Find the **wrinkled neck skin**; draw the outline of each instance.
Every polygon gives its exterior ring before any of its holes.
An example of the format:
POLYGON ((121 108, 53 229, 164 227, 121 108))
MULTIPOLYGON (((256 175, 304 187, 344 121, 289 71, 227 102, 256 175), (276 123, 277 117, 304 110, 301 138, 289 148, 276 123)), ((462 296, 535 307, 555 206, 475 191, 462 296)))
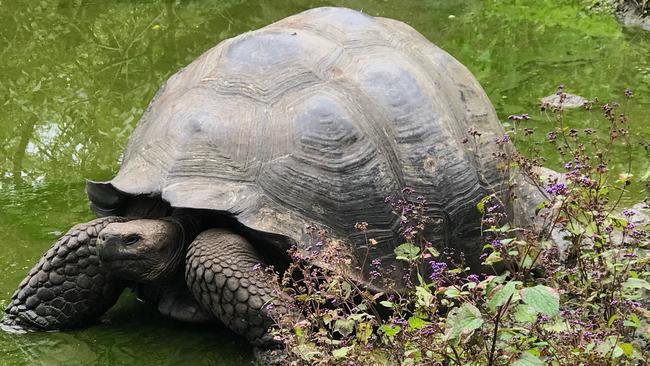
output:
POLYGON ((165 271, 167 274, 162 281, 173 280, 178 278, 183 279, 185 257, 189 244, 203 231, 211 227, 213 223, 210 219, 211 215, 207 212, 197 210, 181 209, 175 209, 171 216, 161 219, 176 225, 179 230, 180 234, 178 239, 179 243, 168 262, 169 263, 165 271))
POLYGON ((153 282, 135 282, 130 286, 133 290, 138 300, 149 303, 158 303, 165 294, 171 292, 180 292, 187 291, 185 279, 185 258, 189 244, 203 231, 208 229, 213 226, 215 222, 212 214, 199 210, 179 209, 175 209, 170 216, 160 219, 173 224, 176 229, 174 233, 170 233, 170 235, 177 235, 175 249, 166 262, 167 264, 163 271, 165 274, 153 282))
POLYGON ((213 226, 210 217, 210 213, 198 210, 181 209, 177 209, 173 211, 171 216, 163 219, 164 220, 174 223, 181 229, 182 243, 183 248, 186 249, 190 242, 194 240, 199 233, 213 226))

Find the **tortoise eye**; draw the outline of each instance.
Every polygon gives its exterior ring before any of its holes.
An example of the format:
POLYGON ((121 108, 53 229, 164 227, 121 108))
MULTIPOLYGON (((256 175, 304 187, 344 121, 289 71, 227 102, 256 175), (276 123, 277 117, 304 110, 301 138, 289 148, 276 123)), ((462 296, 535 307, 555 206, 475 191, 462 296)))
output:
POLYGON ((140 239, 141 239, 139 235, 131 235, 125 239, 124 244, 128 246, 136 244, 140 239))

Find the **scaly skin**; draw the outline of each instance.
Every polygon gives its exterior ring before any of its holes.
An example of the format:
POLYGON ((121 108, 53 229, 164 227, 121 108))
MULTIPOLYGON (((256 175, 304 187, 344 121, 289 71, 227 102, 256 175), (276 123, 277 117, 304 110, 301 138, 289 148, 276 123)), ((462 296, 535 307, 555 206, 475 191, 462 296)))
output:
POLYGON ((1 326, 4 330, 20 332, 31 329, 52 330, 76 328, 85 326, 93 322, 114 304, 125 287, 124 281, 111 277, 101 267, 95 244, 98 233, 110 223, 128 221, 120 217, 105 217, 74 226, 62 237, 52 247, 31 270, 28 275, 20 284, 6 310, 1 326))
POLYGON ((273 291, 266 275, 253 267, 262 262, 252 245, 243 237, 223 229, 211 229, 203 232, 190 244, 187 254, 186 271, 186 279, 188 287, 198 301, 228 327, 236 333, 245 337, 255 345, 269 345, 273 341, 267 330, 273 323, 273 313, 279 314, 287 311, 286 303, 272 295, 273 291))

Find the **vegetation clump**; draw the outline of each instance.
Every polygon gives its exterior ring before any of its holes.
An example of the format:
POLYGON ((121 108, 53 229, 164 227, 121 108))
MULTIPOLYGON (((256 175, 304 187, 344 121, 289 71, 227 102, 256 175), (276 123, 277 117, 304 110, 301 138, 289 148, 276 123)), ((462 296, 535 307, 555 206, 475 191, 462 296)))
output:
MULTIPOLYGON (((343 269, 352 262, 340 254, 343 244, 328 239, 325 231, 313 227, 313 234, 326 249, 319 255, 292 250, 290 267, 278 280, 278 293, 291 299, 293 310, 303 315, 299 322, 279 318, 273 334, 286 346, 288 364, 354 365, 638 365, 650 359, 650 304, 649 235, 640 223, 641 210, 618 208, 632 177, 629 173, 614 177, 608 172, 608 153, 615 144, 628 143, 628 122, 623 106, 614 102, 602 104, 593 101, 585 104, 586 110, 600 108, 604 121, 602 126, 580 130, 567 126, 563 107, 541 106, 556 126, 546 134, 546 143, 555 145, 565 164, 563 174, 553 174, 540 168, 544 161, 533 149, 529 157, 510 151, 510 141, 536 133, 527 114, 510 116, 513 129, 495 142, 500 145, 504 171, 516 172, 535 184, 546 199, 537 206, 535 219, 527 225, 513 226, 507 214, 512 193, 490 195, 479 202, 477 208, 482 214, 483 252, 480 257, 486 270, 481 274, 472 273, 459 255, 441 250, 427 240, 427 227, 433 224, 426 215, 426 201, 410 189, 404 189, 402 198, 387 197, 386 202, 400 218, 403 243, 394 249, 397 259, 405 263, 404 282, 406 290, 377 292, 363 288, 343 269), (315 260, 325 262, 327 266, 313 265, 315 260)), ((370 280, 383 282, 382 288, 396 289, 390 274, 397 268, 386 268, 378 258, 367 264, 370 280)), ((465 144, 480 138, 480 131, 469 130, 465 144)), ((370 233, 367 223, 356 223, 360 232, 370 233)), ((632 90, 625 90, 625 103, 633 97, 632 90)), ((561 86, 557 92, 561 100, 566 95, 561 86)), ((367 235, 368 247, 373 248, 374 239, 367 235)), ((516 182, 511 178, 507 183, 512 189, 516 182)))

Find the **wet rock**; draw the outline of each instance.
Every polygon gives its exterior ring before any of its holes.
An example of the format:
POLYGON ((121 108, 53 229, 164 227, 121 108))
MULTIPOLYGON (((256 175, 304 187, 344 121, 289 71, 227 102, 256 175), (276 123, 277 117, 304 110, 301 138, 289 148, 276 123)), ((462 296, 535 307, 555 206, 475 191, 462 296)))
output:
POLYGON ((562 107, 564 109, 572 109, 579 108, 585 105, 589 100, 583 97, 573 94, 568 93, 564 93, 565 97, 561 103, 560 95, 556 94, 549 95, 541 99, 541 103, 544 105, 547 105, 551 107, 556 108, 562 107))
POLYGON ((617 18, 623 25, 631 27, 639 27, 647 31, 650 31, 650 12, 646 11, 645 13, 639 2, 632 0, 626 0, 622 1, 616 0, 610 0, 610 2, 614 8, 614 12, 617 18))

